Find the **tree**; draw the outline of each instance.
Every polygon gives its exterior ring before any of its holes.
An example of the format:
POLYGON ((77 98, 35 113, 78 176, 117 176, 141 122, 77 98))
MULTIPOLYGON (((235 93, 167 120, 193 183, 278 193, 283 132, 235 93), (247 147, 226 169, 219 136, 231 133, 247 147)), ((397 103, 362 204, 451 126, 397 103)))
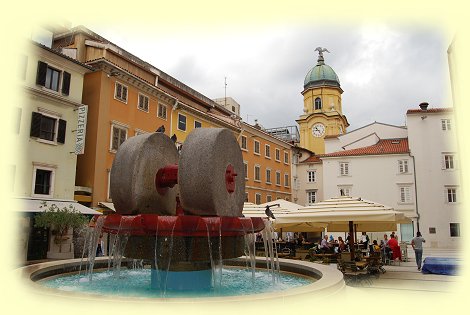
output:
POLYGON ((78 228, 83 226, 89 222, 86 216, 82 214, 71 204, 67 207, 60 208, 55 204, 48 205, 45 200, 39 208, 46 208, 45 210, 35 217, 35 227, 50 228, 55 236, 55 240, 59 247, 59 252, 63 252, 61 247, 65 236, 70 228, 78 228))

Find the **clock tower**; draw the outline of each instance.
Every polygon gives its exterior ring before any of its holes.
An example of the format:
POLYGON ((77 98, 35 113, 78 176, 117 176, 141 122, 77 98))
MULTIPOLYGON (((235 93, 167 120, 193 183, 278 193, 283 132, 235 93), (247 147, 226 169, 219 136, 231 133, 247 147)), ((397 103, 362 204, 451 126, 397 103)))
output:
POLYGON ((302 92, 304 99, 304 103, 303 114, 296 120, 299 125, 300 133, 300 146, 312 151, 316 154, 321 154, 325 153, 325 149, 324 138, 336 136, 346 132, 346 128, 349 124, 346 118, 342 113, 341 95, 343 91, 340 86, 339 78, 331 67, 325 64, 324 59, 323 52, 329 52, 324 48, 319 47, 315 49, 319 54, 317 63, 307 74, 304 81, 304 88, 302 92))

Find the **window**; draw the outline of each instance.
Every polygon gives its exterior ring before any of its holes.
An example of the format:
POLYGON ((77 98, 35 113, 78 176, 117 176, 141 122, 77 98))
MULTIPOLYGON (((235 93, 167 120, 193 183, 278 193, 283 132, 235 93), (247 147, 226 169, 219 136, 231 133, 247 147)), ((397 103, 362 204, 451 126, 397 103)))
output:
POLYGON ((232 106, 232 112, 234 112, 235 114, 236 110, 235 106, 232 106))
POLYGON ((185 131, 186 131, 186 116, 182 115, 183 114, 178 114, 178 130, 185 131))
POLYGON ((127 128, 122 127, 117 125, 112 125, 111 150, 113 151, 117 151, 122 143, 127 139, 127 128))
POLYGON ((448 170, 450 169, 454 169, 455 167, 455 155, 453 154, 444 154, 443 157, 443 168, 448 170))
POLYGON ((111 191, 110 187, 111 179, 111 169, 108 169, 107 172, 107 192, 106 199, 108 202, 112 202, 111 191))
POLYGON ((267 195, 266 198, 266 202, 271 202, 272 200, 272 196, 271 195, 267 195))
POLYGON ((308 182, 311 183, 316 182, 316 171, 314 170, 308 170, 307 172, 308 182))
POLYGON ((258 155, 260 155, 260 142, 256 140, 254 142, 254 153, 258 155))
POLYGON ((451 120, 449 119, 441 119, 441 124, 442 130, 447 131, 451 130, 451 120))
POLYGON ((249 202, 249 196, 248 192, 245 192, 245 202, 249 202))
POLYGON ((317 196, 316 197, 317 191, 307 191, 307 205, 312 205, 316 202, 317 196))
POLYGON ((65 144, 66 128, 66 121, 58 118, 57 114, 47 113, 44 109, 44 113, 32 112, 32 119, 31 123, 30 136, 36 138, 56 143, 65 144))
POLYGON ((351 196, 352 188, 351 186, 338 186, 339 190, 339 196, 351 196))
POLYGON ((411 197, 411 187, 409 186, 403 186, 399 188, 400 192, 400 203, 408 203, 412 202, 411 197))
POLYGON ((284 163, 287 164, 289 163, 289 152, 284 152, 284 163))
POLYGON ((436 228, 434 227, 429 227, 429 234, 436 234, 436 228))
POLYGON ((254 178, 255 181, 260 181, 260 167, 259 165, 255 165, 254 169, 255 173, 254 178))
POLYGON ((38 169, 36 170, 34 194, 49 195, 51 186, 52 171, 48 170, 38 169))
POLYGON ((202 127, 202 123, 198 121, 194 121, 194 128, 201 128, 202 127))
POLYGON ((284 185, 285 187, 289 187, 289 175, 290 174, 286 173, 284 175, 284 185))
POLYGON ((246 150, 247 150, 247 138, 246 136, 242 136, 241 139, 241 149, 246 150))
POLYGON ((248 178, 248 163, 244 161, 244 174, 246 181, 248 178))
POLYGON ((460 224, 458 223, 450 223, 450 236, 453 237, 460 237, 460 224))
POLYGON ((36 84, 44 87, 51 90, 58 92, 61 84, 63 85, 61 91, 63 95, 69 95, 70 88, 71 74, 65 71, 61 71, 41 61, 38 61, 38 66, 36 80, 36 84))
POLYGON ((399 160, 398 163, 399 173, 408 173, 408 160, 399 160))
POLYGON ((277 147, 275 150, 275 159, 276 161, 280 161, 280 151, 277 147))
POLYGON ((280 171, 276 171, 276 185, 279 186, 281 185, 281 173, 280 171))
POLYGON ((148 96, 144 95, 139 93, 138 98, 138 109, 143 110, 141 111, 149 112, 149 100, 148 96))
POLYGON ((114 94, 115 99, 116 99, 125 103, 127 103, 128 91, 128 87, 118 82, 115 82, 115 96, 114 94))
POLYGON ((54 187, 55 167, 51 166, 46 166, 39 164, 34 165, 33 161, 33 180, 32 195, 34 196, 43 197, 47 196, 48 197, 52 197, 54 192, 54 187))
POLYGON ((271 184, 271 169, 266 169, 266 183, 271 184))
POLYGON ((257 204, 261 204, 261 194, 257 193, 255 195, 255 203, 257 204))
POLYGON ((162 104, 158 104, 158 114, 157 112, 158 117, 159 117, 165 120, 167 119, 167 108, 166 106, 162 104))
POLYGON ((317 97, 314 102, 314 109, 316 110, 320 110, 322 107, 322 103, 321 98, 317 97))
POLYGON ((348 176, 349 174, 349 163, 347 162, 340 162, 340 175, 343 176, 348 176))
POLYGON ((457 201, 457 189, 454 187, 448 187, 447 189, 446 187, 447 201, 449 203, 456 203, 457 201))
POLYGON ((266 144, 265 147, 265 156, 266 158, 270 158, 270 146, 266 144))

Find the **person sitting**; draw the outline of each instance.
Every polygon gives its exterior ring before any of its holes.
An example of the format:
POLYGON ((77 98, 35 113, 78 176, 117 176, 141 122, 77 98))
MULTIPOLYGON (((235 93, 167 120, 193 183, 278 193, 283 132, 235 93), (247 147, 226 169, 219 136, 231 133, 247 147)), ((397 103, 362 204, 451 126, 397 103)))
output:
POLYGON ((378 244, 377 240, 373 240, 373 246, 372 244, 373 252, 379 253, 377 252, 380 252, 381 249, 379 245, 378 244))
POLYGON ((392 252, 392 259, 395 260, 400 260, 401 262, 401 252, 400 247, 397 240, 393 234, 390 235, 390 240, 388 241, 388 245, 392 252))
POLYGON ((298 246, 302 246, 304 242, 303 234, 301 233, 300 233, 298 238, 297 239, 297 244, 298 246))
POLYGON ((329 243, 328 242, 328 235, 325 235, 321 242, 320 249, 323 253, 326 253, 331 252, 331 248, 329 243))
POLYGON ((339 236, 338 239, 338 252, 342 252, 346 251, 346 245, 343 240, 341 236, 339 236))

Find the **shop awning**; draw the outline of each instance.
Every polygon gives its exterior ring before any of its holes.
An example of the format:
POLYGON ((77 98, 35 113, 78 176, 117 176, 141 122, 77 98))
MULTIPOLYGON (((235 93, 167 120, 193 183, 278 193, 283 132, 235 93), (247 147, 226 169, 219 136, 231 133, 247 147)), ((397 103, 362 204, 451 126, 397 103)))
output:
POLYGON ((49 205, 54 204, 61 209, 65 207, 69 207, 71 205, 82 214, 93 215, 98 214, 102 214, 95 210, 80 204, 74 200, 47 199, 22 198, 14 198, 14 200, 17 211, 24 212, 42 212, 46 210, 46 208, 42 206, 45 201, 49 205))
POLYGON ((113 211, 116 212, 115 207, 114 209, 114 204, 109 202, 100 202, 99 201, 98 206, 104 207, 113 211))

